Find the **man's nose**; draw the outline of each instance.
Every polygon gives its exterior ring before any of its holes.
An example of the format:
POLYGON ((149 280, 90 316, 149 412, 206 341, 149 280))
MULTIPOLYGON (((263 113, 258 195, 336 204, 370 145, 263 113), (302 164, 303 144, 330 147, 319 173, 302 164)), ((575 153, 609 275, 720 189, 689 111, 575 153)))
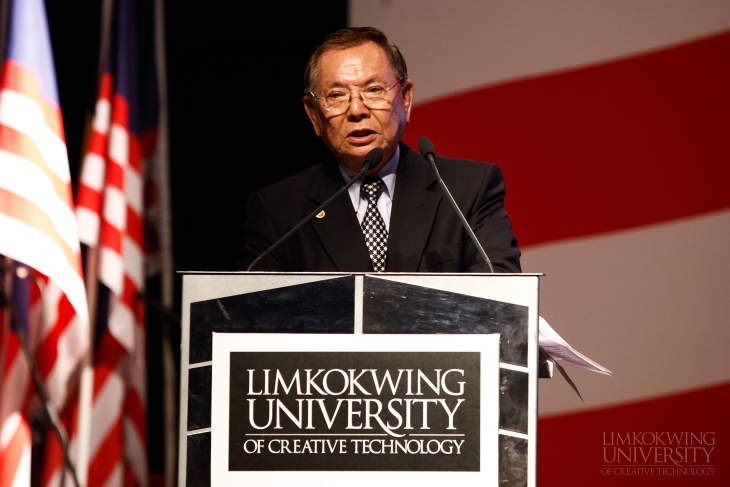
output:
POLYGON ((364 104, 360 94, 352 95, 351 94, 351 98, 347 113, 348 119, 353 120, 360 120, 369 116, 370 111, 364 104))

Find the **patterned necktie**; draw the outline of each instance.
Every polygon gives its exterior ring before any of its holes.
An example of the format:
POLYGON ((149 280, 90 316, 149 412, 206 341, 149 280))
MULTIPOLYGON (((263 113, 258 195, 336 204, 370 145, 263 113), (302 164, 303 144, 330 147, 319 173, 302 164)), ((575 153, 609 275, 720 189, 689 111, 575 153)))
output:
POLYGON ((388 233, 383 219, 377 208, 378 193, 384 184, 383 180, 378 176, 374 176, 366 179, 363 183, 361 189, 368 201, 368 205, 366 211, 364 219, 361 225, 365 240, 373 267, 376 272, 384 272, 385 268, 387 249, 388 233))

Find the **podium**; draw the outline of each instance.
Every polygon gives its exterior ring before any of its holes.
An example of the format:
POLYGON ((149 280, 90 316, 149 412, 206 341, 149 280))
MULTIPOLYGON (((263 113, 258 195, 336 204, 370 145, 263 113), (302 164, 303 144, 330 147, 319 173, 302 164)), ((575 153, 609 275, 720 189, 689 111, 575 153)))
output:
POLYGON ((499 334, 498 434, 497 441, 498 486, 536 486, 537 431, 539 274, 431 274, 319 273, 189 273, 183 275, 183 291, 179 447, 179 486, 195 487, 211 486, 211 442, 214 333, 396 334, 499 334))

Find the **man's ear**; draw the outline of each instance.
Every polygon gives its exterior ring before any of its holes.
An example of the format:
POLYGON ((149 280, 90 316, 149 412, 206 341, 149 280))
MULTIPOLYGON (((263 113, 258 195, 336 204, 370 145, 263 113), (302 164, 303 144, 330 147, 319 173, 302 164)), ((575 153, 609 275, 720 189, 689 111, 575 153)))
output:
POLYGON ((318 137, 322 137, 322 132, 319 123, 318 110, 314 103, 311 95, 307 94, 303 97, 304 108, 314 128, 315 132, 318 137))
POLYGON ((410 122, 410 116, 413 100, 413 94, 414 86, 411 80, 406 80, 403 85, 402 90, 402 95, 404 99, 404 106, 406 117, 406 123, 410 122))

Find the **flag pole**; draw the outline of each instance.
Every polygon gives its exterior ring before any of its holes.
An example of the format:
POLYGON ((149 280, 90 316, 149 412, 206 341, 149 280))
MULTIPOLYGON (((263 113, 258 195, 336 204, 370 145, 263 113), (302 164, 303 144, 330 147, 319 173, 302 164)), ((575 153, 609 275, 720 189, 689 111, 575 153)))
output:
MULTIPOLYGON (((174 267, 172 251, 172 232, 169 166, 169 146, 168 105, 165 35, 165 0, 155 0, 155 52, 158 82, 159 104, 159 123, 156 171, 159 183, 160 219, 161 299, 163 308, 169 312, 174 306, 174 267)), ((165 487, 175 487, 177 478, 177 395, 176 391, 177 379, 177 369, 170 330, 172 322, 163 316, 162 339, 162 358, 164 390, 163 398, 164 416, 164 447, 165 487)))
MULTIPOLYGON (((99 254, 98 245, 87 248, 84 273, 89 311, 89 348, 83 361, 79 389, 79 402, 77 444, 78 449, 77 468, 79 479, 82 487, 87 486, 90 460, 93 401, 94 369, 93 365, 95 341, 96 317, 96 307, 98 295, 98 264, 99 254)), ((113 0, 103 0, 101 10, 100 48, 98 61, 97 84, 97 92, 101 81, 110 41, 113 16, 113 0)), ((87 119, 86 129, 90 132, 91 124, 87 119)))
POLYGON ((2 80, 6 50, 6 45, 8 32, 10 0, 0 0, 0 80, 2 80))
POLYGON ((90 462, 90 452, 94 374, 93 362, 94 348, 94 335, 96 319, 96 305, 98 285, 96 280, 98 256, 98 247, 88 247, 85 272, 87 296, 89 308, 89 331, 90 335, 89 348, 83 361, 79 387, 79 398, 77 444, 77 464, 80 482, 85 487, 88 482, 88 470, 90 462))

